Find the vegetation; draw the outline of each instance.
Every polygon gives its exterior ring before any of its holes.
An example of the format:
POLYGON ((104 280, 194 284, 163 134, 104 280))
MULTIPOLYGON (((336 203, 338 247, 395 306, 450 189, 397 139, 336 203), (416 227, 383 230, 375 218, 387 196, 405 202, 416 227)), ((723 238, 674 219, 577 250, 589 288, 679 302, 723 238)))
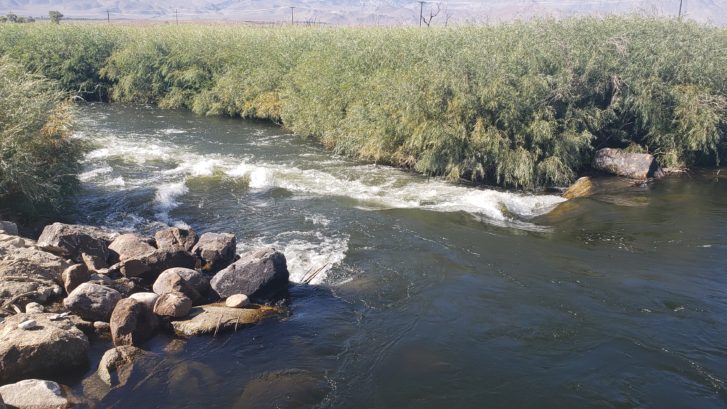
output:
POLYGON ((58 11, 49 11, 48 13, 50 21, 56 24, 59 24, 62 18, 64 17, 63 14, 58 11))
POLYGON ((57 210, 78 186, 77 174, 79 170, 79 161, 82 152, 78 143, 69 138, 72 117, 71 107, 62 91, 51 81, 41 76, 29 73, 20 65, 3 56, 0 60, 0 143, 0 210, 25 215, 31 215, 50 210, 57 210))
POLYGON ((88 25, 23 27, 19 25, 0 25, 0 51, 60 82, 67 90, 123 102, 158 104, 166 108, 185 108, 204 115, 223 115, 271 119, 302 135, 316 137, 333 151, 372 161, 411 168, 427 174, 528 189, 569 183, 589 163, 596 148, 623 147, 651 152, 667 167, 720 163, 727 155, 727 30, 681 21, 636 17, 600 19, 545 20, 475 27, 426 28, 267 28, 222 26, 112 27, 88 25))

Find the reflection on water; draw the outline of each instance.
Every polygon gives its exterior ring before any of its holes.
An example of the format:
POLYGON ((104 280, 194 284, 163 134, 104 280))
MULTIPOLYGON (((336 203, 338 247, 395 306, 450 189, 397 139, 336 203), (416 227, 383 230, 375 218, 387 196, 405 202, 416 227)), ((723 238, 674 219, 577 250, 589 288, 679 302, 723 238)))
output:
MULTIPOLYGON (((142 368, 127 386, 108 390, 90 388, 93 370, 81 380, 65 380, 80 394, 96 395, 97 407, 173 407, 480 408, 551 408, 722 407, 726 404, 727 332, 727 184, 719 174, 691 174, 644 185, 613 179, 598 185, 592 197, 563 202, 558 196, 521 194, 453 185, 385 167, 359 163, 331 155, 313 144, 264 123, 194 116, 184 113, 118 105, 91 105, 81 109, 82 124, 77 136, 96 144, 85 158, 84 190, 76 217, 79 222, 150 232, 166 224, 187 224, 198 230, 231 231, 237 234, 240 251, 270 243, 286 253, 294 281, 315 283, 291 289, 291 315, 225 336, 193 338, 170 349, 168 339, 158 337, 146 347, 156 355, 154 368, 142 368)), ((96 343, 98 358, 108 345, 96 343)))

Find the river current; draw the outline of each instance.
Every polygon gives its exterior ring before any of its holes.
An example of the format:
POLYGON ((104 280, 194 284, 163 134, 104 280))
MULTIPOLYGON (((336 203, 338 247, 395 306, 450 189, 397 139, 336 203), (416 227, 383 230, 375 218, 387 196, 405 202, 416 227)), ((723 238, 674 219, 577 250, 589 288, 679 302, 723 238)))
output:
MULTIPOLYGON (((452 184, 388 167, 341 158, 272 124, 234 119, 212 118, 142 106, 95 104, 80 107, 77 137, 89 143, 82 176, 83 193, 71 218, 77 222, 149 233, 168 225, 187 225, 198 231, 228 231, 237 234, 239 252, 269 244, 285 253, 291 274, 290 315, 281 320, 270 320, 232 334, 176 341, 160 336, 145 347, 162 357, 162 363, 130 380, 125 387, 101 393, 89 380, 95 367, 83 376, 67 380, 76 394, 96 395, 99 407, 310 408, 719 408, 727 406, 727 183, 727 178, 714 171, 695 172, 643 185, 619 183, 617 188, 599 190, 594 196, 567 201, 556 195, 536 195, 452 184)), ((94 345, 98 357, 109 344, 94 345)))

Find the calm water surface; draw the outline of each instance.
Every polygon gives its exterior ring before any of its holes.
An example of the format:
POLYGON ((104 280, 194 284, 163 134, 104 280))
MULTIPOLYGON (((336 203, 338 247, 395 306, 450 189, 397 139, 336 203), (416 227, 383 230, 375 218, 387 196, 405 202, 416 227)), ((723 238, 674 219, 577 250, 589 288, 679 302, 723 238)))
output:
MULTIPOLYGON (((94 144, 85 161, 84 191, 74 218, 79 222, 150 233, 166 225, 186 224, 200 231, 230 231, 238 235, 239 251, 270 244, 286 253, 293 281, 289 316, 216 338, 200 337, 181 342, 158 336, 146 346, 161 358, 135 374, 125 387, 109 391, 97 385, 91 372, 68 381, 76 394, 90 396, 99 407, 222 408, 317 407, 328 408, 723 408, 727 401, 727 179, 713 173, 670 178, 646 186, 605 189, 593 197, 565 202, 555 196, 532 196, 453 185, 385 167, 361 163, 336 156, 267 123, 203 117, 152 108, 102 104, 82 107, 79 137, 94 144)), ((107 343, 94 344, 96 357, 109 347, 107 343)))

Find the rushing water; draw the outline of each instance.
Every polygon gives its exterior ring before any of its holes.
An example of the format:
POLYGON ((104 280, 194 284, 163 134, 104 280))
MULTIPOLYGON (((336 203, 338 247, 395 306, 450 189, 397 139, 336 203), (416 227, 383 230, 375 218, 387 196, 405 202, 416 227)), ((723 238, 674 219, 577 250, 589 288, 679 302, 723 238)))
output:
MULTIPOLYGON (((100 398, 99 407, 239 408, 258 407, 392 408, 716 408, 727 403, 727 179, 702 173, 668 179, 647 185, 606 189, 595 196, 566 202, 556 196, 519 194, 454 185, 389 168, 337 157, 274 126, 258 122, 202 117, 151 108, 101 104, 82 107, 79 137, 92 143, 82 178, 84 189, 75 219, 80 222, 149 233, 165 225, 186 224, 200 231, 230 231, 238 235, 239 251, 270 244, 286 253, 292 280, 302 284, 291 287, 290 316, 222 336, 193 338, 181 343, 159 336, 146 347, 162 355, 161 362, 108 395, 90 381, 93 368, 83 378, 69 380, 75 393, 100 398)), ((109 345, 96 344, 97 356, 109 345)))

